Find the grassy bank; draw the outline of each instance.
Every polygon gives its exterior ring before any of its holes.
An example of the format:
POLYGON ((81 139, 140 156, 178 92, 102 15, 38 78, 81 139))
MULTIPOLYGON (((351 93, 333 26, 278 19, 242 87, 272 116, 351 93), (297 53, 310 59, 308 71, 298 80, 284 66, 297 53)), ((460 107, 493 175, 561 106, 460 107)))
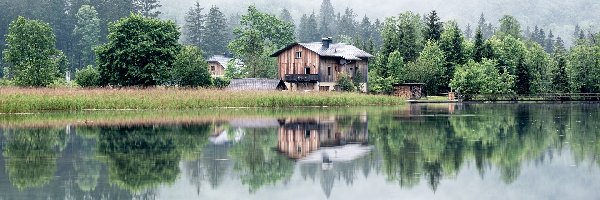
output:
POLYGON ((50 111, 72 111, 92 109, 129 109, 152 110, 177 110, 227 107, 283 107, 306 106, 362 106, 385 105, 397 105, 404 104, 404 100, 396 97, 347 93, 340 93, 330 92, 326 93, 314 92, 307 93, 303 92, 253 91, 234 91, 208 90, 202 89, 198 90, 164 89, 160 88, 146 89, 55 89, 43 88, 39 89, 21 88, 0 88, 0 113, 20 113, 50 111))

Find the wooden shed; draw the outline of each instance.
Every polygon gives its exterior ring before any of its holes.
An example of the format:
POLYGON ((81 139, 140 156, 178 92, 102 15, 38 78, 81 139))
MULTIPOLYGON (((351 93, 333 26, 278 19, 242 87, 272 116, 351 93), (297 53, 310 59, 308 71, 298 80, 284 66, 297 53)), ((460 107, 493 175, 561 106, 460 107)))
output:
POLYGON ((404 83, 402 84, 395 84, 393 85, 394 89, 393 95, 396 96, 410 100, 419 100, 423 96, 425 83, 404 83))

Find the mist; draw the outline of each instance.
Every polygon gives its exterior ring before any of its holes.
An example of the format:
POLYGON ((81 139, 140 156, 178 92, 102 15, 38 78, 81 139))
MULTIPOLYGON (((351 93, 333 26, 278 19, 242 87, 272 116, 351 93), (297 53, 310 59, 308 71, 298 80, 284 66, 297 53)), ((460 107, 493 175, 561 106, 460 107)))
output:
MULTIPOLYGON (((598 28, 596 24, 600 23, 600 18, 597 12, 600 8, 600 1, 594 0, 529 0, 525 1, 519 0, 396 0, 331 0, 336 12, 342 12, 347 7, 353 9, 357 15, 357 21, 366 15, 370 18, 377 18, 383 21, 386 17, 395 16, 402 12, 408 11, 423 14, 436 9, 443 21, 456 20, 464 29, 469 23, 474 29, 480 16, 484 12, 487 21, 497 25, 500 18, 504 15, 513 15, 521 22, 523 32, 528 26, 532 28, 536 25, 546 30, 552 30, 554 34, 560 36, 570 44, 575 26, 580 25, 584 30, 596 32, 598 28)), ((297 23, 302 14, 318 13, 322 0, 285 1, 273 0, 203 0, 199 3, 207 10, 214 5, 220 8, 228 15, 237 13, 243 14, 249 5, 254 5, 261 10, 278 15, 284 7, 289 10, 297 23)), ((186 12, 197 0, 162 0, 162 18, 173 19, 182 24, 186 12)))

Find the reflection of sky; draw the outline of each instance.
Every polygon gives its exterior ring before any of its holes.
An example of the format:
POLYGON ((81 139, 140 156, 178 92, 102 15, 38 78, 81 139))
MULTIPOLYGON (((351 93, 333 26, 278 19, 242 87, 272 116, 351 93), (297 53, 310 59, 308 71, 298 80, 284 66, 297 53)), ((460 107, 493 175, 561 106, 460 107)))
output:
MULTIPOLYGON (((378 173, 371 173, 367 179, 362 173, 357 173, 353 185, 348 185, 343 181, 336 181, 332 191, 330 199, 448 199, 595 199, 600 197, 600 171, 596 164, 588 161, 575 166, 570 152, 565 151, 559 156, 555 156, 551 161, 547 160, 542 164, 536 164, 529 162, 522 167, 520 175, 512 184, 506 184, 501 180, 499 171, 493 167, 481 177, 473 162, 466 164, 455 178, 443 179, 435 193, 429 187, 427 181, 423 180, 413 188, 402 188, 395 182, 387 182, 385 175, 378 173)), ((243 185, 234 176, 228 175, 223 183, 214 190, 207 184, 202 184, 199 195, 196 187, 189 184, 187 177, 179 178, 173 185, 160 187, 158 199, 285 199, 289 200, 298 199, 327 199, 322 190, 318 178, 314 181, 310 179, 303 180, 297 166, 295 172, 290 182, 263 187, 253 194, 249 194, 247 186, 243 185)))

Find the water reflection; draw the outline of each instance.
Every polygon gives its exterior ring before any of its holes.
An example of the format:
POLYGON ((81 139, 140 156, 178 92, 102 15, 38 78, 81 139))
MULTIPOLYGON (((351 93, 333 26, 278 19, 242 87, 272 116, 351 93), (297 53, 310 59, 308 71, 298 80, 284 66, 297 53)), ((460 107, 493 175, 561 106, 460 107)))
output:
MULTIPOLYGON (((599 105, 578 104, 572 105, 547 105, 543 104, 513 105, 444 104, 440 105, 415 105, 393 110, 369 110, 343 114, 320 113, 312 116, 280 116, 253 118, 236 118, 181 124, 127 124, 57 128, 0 128, 0 147, 2 154, 0 161, 0 199, 45 199, 49 198, 96 199, 165 199, 167 194, 181 192, 175 189, 183 184, 194 187, 194 193, 185 195, 201 197, 214 191, 226 192, 232 190, 231 184, 241 184, 247 192, 234 195, 241 198, 249 194, 259 196, 261 191, 276 192, 296 189, 295 185, 310 182, 321 188, 323 198, 335 198, 345 188, 361 183, 385 180, 387 184, 409 191, 426 184, 431 192, 437 192, 445 183, 466 184, 459 180, 460 174, 473 169, 482 180, 497 179, 503 184, 510 185, 518 181, 523 175, 524 166, 533 166, 538 169, 545 169, 555 160, 568 155, 573 158, 573 166, 563 166, 569 171, 581 164, 592 162, 594 171, 600 166, 599 105)), ((528 175, 528 179, 542 179, 528 175)))

